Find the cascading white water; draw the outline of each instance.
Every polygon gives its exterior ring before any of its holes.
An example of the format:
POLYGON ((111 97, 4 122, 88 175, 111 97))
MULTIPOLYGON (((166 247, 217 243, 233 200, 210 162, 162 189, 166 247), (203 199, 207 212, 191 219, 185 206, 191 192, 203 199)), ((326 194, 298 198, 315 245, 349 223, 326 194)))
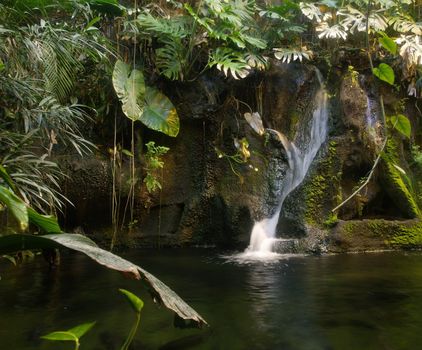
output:
POLYGON ((297 139, 301 141, 299 146, 293 142, 289 141, 285 135, 273 130, 268 131, 276 132, 279 137, 281 142, 287 153, 289 168, 285 176, 277 210, 271 218, 267 218, 255 223, 251 233, 250 244, 245 253, 257 253, 261 256, 272 252, 272 248, 276 239, 275 237, 276 229, 283 203, 286 198, 303 180, 306 175, 309 168, 321 145, 325 141, 327 133, 328 112, 327 101, 328 97, 322 81, 322 76, 318 70, 317 75, 320 85, 314 100, 315 109, 312 118, 307 126, 303 129, 304 135, 298 135, 297 139))

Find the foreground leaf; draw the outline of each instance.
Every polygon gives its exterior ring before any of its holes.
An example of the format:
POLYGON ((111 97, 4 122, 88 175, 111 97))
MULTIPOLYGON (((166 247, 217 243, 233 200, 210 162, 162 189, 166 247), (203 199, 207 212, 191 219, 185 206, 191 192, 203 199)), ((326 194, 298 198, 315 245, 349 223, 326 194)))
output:
POLYGON ((74 334, 64 331, 56 331, 40 337, 43 339, 54 341, 72 341, 74 342, 78 340, 76 336, 74 334))
POLYGON ((28 211, 26 205, 22 200, 6 187, 0 185, 0 202, 4 203, 18 222, 20 226, 21 230, 25 230, 28 226, 29 219, 28 218, 28 211))
POLYGON ((29 207, 27 208, 29 219, 29 221, 37 226, 45 232, 48 233, 58 233, 62 232, 62 231, 59 225, 56 217, 49 215, 44 215, 40 214, 33 209, 29 207))
POLYGON ((124 289, 119 289, 119 290, 126 298, 136 313, 140 313, 144 305, 143 301, 138 297, 134 294, 124 289))
POLYGON ((150 273, 138 266, 112 253, 98 247, 93 241, 86 237, 78 234, 72 234, 62 233, 39 236, 18 234, 3 236, 0 237, 0 254, 5 254, 26 249, 32 249, 55 248, 62 246, 81 252, 87 255, 98 263, 107 267, 124 273, 136 279, 143 279, 148 286, 155 301, 164 305, 169 309, 175 312, 177 316, 185 320, 191 320, 195 322, 197 326, 207 325, 206 321, 194 310, 187 304, 173 291, 166 285, 150 273))
POLYGON ((379 68, 373 68, 373 74, 381 80, 386 82, 391 85, 394 85, 395 77, 394 71, 393 70, 388 64, 382 63, 377 67, 379 68))
POLYGON ((90 323, 85 323, 77 326, 73 328, 68 330, 69 333, 73 334, 79 339, 85 334, 94 326, 96 322, 92 322, 90 323))

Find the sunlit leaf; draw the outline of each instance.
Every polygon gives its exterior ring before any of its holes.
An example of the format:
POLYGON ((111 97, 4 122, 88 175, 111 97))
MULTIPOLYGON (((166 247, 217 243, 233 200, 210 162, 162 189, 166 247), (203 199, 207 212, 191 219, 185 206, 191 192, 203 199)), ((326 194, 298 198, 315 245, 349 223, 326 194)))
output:
POLYGON ((373 68, 373 74, 381 80, 386 82, 391 85, 394 85, 395 77, 394 71, 393 70, 388 64, 382 63, 377 67, 373 68))
POLYGON ((96 322, 93 322, 89 323, 84 323, 66 331, 73 334, 79 339, 85 334, 94 326, 96 322))
POLYGON ((26 204, 22 200, 6 187, 0 185, 0 202, 6 205, 9 210, 19 223, 21 230, 25 230, 28 226, 29 219, 28 218, 28 212, 26 204))
POLYGON ((176 109, 169 99, 157 89, 148 87, 145 96, 145 107, 142 115, 140 119, 141 122, 151 129, 161 132, 169 136, 174 137, 178 135, 180 126, 179 118, 176 109))
POLYGON ((406 175, 406 174, 405 170, 398 166, 399 165, 394 164, 393 165, 401 174, 406 175))
POLYGON ((385 34, 382 34, 382 37, 379 38, 379 43, 380 43, 382 47, 394 55, 396 54, 397 50, 397 45, 395 42, 395 41, 385 34))
POLYGON ((138 297, 134 294, 124 289, 119 289, 119 290, 126 298, 136 313, 140 313, 144 305, 143 301, 138 297))
POLYGON ((253 112, 252 114, 250 113, 245 113, 244 116, 246 120, 253 130, 260 135, 263 135, 265 132, 265 128, 264 130, 262 119, 259 113, 257 112, 253 112))
POLYGON ((77 337, 73 334, 65 331, 56 331, 45 335, 40 337, 40 338, 53 341, 73 341, 73 342, 77 341, 77 337))
POLYGON ((122 104, 122 109, 125 115, 130 119, 134 121, 139 119, 142 113, 144 105, 145 86, 144 77, 141 71, 136 69, 130 70, 129 65, 120 60, 116 61, 112 77, 114 89, 122 104))
POLYGON ((390 117, 390 120, 394 128, 407 138, 410 138, 411 134, 411 124, 408 118, 402 114, 398 114, 390 117))
POLYGON ((29 221, 37 226, 47 233, 59 233, 62 231, 58 223, 57 218, 51 215, 44 215, 40 214, 37 212, 32 208, 28 207, 27 209, 29 218, 29 221))

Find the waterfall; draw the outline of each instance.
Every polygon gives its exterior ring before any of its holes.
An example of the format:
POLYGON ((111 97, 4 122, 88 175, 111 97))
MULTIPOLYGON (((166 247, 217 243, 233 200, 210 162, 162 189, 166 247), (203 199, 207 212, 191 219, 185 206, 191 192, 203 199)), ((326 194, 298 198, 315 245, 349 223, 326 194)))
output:
POLYGON ((269 129, 267 131, 276 133, 287 153, 289 168, 285 176, 277 210, 273 216, 255 223, 251 233, 250 244, 245 253, 258 253, 262 254, 271 253, 273 245, 277 240, 275 237, 276 233, 276 229, 283 203, 286 198, 303 180, 307 173, 310 166, 320 147, 326 138, 327 132, 328 111, 327 104, 327 94, 322 81, 322 77, 319 71, 316 72, 319 82, 319 88, 314 98, 314 109, 312 118, 296 138, 297 146, 294 141, 289 141, 286 136, 279 132, 269 129))

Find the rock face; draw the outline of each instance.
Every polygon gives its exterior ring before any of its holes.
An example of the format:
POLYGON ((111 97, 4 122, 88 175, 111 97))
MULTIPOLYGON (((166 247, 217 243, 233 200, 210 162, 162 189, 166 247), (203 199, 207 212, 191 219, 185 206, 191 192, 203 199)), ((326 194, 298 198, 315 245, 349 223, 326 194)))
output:
MULTIPOLYGON (((175 139, 150 131, 143 132, 143 143, 153 140, 157 144, 171 148, 163 158, 164 170, 156 174, 162 185, 162 190, 150 194, 140 180, 136 189, 135 219, 128 232, 120 237, 134 245, 214 245, 228 247, 245 247, 248 243, 253 222, 274 215, 288 165, 284 148, 274 132, 268 130, 262 137, 252 129, 243 116, 245 112, 260 112, 265 128, 280 131, 292 140, 313 110, 313 97, 318 85, 314 67, 303 65, 273 63, 269 71, 257 73, 241 81, 228 81, 219 76, 203 76, 193 83, 163 84, 162 88, 176 106, 181 120, 180 135, 175 139)), ((358 242, 354 244, 351 235, 379 219, 393 220, 388 225, 390 243, 394 235, 391 228, 401 227, 398 220, 415 219, 420 216, 420 197, 411 177, 412 170, 407 161, 400 135, 392 135, 380 164, 364 190, 333 214, 332 209, 349 196, 371 169, 382 142, 382 120, 377 120, 378 110, 377 99, 364 76, 357 80, 337 70, 334 74, 345 77, 328 87, 332 95, 331 102, 330 125, 334 126, 327 141, 321 148, 303 183, 287 197, 279 220, 278 231, 279 236, 300 238, 299 246, 302 250, 314 252, 356 250, 360 247, 390 247, 399 245, 382 243, 384 238, 374 238, 378 233, 369 228, 374 245, 358 242)), ((96 159, 78 163, 70 163, 69 168, 73 176, 67 186, 69 195, 77 205, 69 217, 69 225, 87 227, 104 233, 99 226, 110 227, 110 220, 105 220, 104 213, 110 211, 112 178, 108 159, 96 159)), ((393 110, 395 99, 391 97, 385 108, 393 110)), ((121 194, 123 204, 129 190, 124 185, 121 194)), ((145 176, 140 162, 137 166, 139 179, 145 176)), ((128 174, 123 163, 122 179, 125 184, 128 174)), ((413 220, 409 227, 416 227, 412 234, 420 228, 413 220)), ((404 236, 411 231, 399 230, 404 236)))
POLYGON ((179 86, 174 95, 174 101, 179 96, 184 96, 176 106, 182 112, 181 134, 169 144, 164 138, 156 142, 168 145, 171 149, 164 159, 163 189, 160 195, 154 195, 151 199, 150 215, 142 215, 144 221, 136 235, 138 240, 155 241, 160 234, 163 245, 163 236, 168 244, 207 244, 227 246, 247 246, 253 222, 272 215, 277 207, 283 179, 288 166, 285 151, 276 133, 270 131, 263 136, 258 135, 245 120, 243 113, 257 111, 261 114, 265 127, 281 131, 287 134, 292 133, 300 126, 301 118, 310 107, 316 83, 315 71, 312 67, 275 65, 269 72, 255 75, 242 82, 228 85, 222 91, 220 81, 201 81, 198 88, 179 86), (250 157, 244 157, 235 146, 235 140, 247 140, 250 157), (162 224, 158 233, 158 217, 160 210, 162 219, 172 223, 164 232, 162 224), (198 105, 191 106, 189 101, 201 101, 202 111, 198 105), (163 217, 164 209, 169 216, 163 217), (181 89, 187 90, 182 94, 181 89))

